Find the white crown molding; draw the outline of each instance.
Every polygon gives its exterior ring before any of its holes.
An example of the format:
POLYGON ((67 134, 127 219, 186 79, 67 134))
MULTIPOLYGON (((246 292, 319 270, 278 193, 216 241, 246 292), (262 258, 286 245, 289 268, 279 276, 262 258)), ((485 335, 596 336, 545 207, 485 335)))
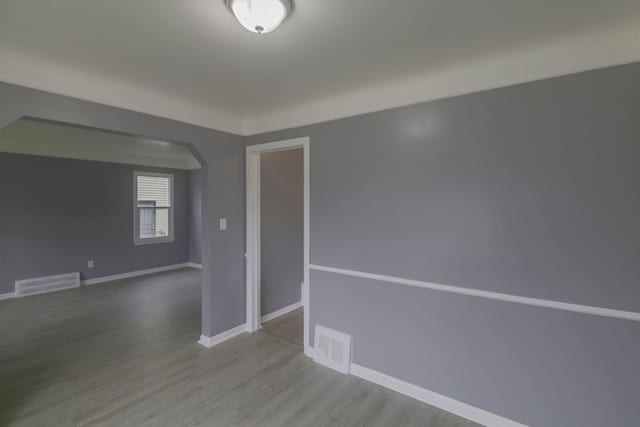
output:
POLYGON ((243 129, 241 118, 210 106, 199 104, 164 93, 149 90, 134 84, 118 81, 57 64, 32 56, 5 49, 0 49, 0 81, 62 95, 157 116, 195 125, 241 135, 243 129))
POLYGON ((583 34, 541 46, 515 50, 509 54, 463 64, 431 73, 379 82, 374 85, 279 110, 270 109, 269 113, 245 118, 243 127, 244 135, 251 135, 306 125, 445 98, 522 83, 545 79, 595 69, 640 61, 640 25, 583 34))
POLYGON ((245 136, 306 125, 481 91, 601 68, 640 61, 640 26, 630 25, 581 34, 535 47, 519 48, 507 54, 459 64, 447 69, 379 82, 368 86, 281 109, 272 106, 267 113, 243 117, 226 111, 217 106, 199 104, 164 93, 53 63, 36 57, 0 48, 0 81, 122 108, 245 136))

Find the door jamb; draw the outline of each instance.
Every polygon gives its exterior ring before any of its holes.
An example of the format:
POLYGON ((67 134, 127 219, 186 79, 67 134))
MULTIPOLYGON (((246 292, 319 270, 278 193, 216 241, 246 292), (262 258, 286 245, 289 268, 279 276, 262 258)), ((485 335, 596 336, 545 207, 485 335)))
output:
POLYGON ((304 309, 304 353, 311 357, 311 348, 309 344, 309 314, 310 310, 309 297, 309 264, 310 234, 309 230, 310 220, 310 141, 309 137, 303 137, 292 139, 254 145, 246 146, 246 321, 245 328, 247 332, 255 332, 261 328, 260 291, 261 258, 260 249, 260 220, 261 216, 260 195, 260 153, 288 150, 298 148, 303 148, 304 178, 304 246, 304 263, 303 268, 304 280, 302 290, 302 302, 304 309))

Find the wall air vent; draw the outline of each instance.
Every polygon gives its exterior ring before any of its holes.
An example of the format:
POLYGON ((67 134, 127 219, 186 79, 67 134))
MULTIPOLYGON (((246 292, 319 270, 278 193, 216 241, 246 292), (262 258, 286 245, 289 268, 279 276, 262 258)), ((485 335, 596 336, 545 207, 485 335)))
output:
POLYGON ((351 362, 351 344, 352 338, 350 335, 318 325, 315 328, 314 361, 345 374, 349 374, 351 362))
POLYGON ((65 289, 76 288, 80 286, 80 272, 66 274, 21 280, 15 282, 15 288, 16 296, 20 297, 51 292, 65 289))

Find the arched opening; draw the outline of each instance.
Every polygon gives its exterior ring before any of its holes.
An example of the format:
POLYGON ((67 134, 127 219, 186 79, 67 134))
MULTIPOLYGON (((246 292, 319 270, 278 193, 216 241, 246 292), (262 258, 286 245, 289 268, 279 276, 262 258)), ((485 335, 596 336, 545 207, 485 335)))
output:
MULTIPOLYGON (((0 186, 3 198, 0 220, 6 231, 0 244, 0 252, 5 263, 0 274, 0 295, 9 298, 97 284, 129 284, 130 300, 142 295, 147 306, 154 297, 160 302, 173 299, 174 293, 193 295, 193 321, 191 334, 194 340, 200 333, 203 306, 202 271, 209 261, 202 241, 206 203, 207 162, 193 144, 65 121, 54 120, 28 115, 12 120, 0 129, 0 186), (78 277, 55 285, 61 275, 78 277), (157 194, 161 189, 166 176, 166 194, 157 194), (171 288, 171 280, 181 282, 171 288), (164 285, 153 286, 154 281, 164 285)), ((90 291, 101 295, 109 288, 104 285, 100 291, 90 291)))

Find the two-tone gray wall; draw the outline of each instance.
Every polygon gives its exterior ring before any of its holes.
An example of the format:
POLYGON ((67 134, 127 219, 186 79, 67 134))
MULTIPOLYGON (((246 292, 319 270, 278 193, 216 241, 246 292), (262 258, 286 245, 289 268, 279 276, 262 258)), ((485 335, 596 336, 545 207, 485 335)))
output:
POLYGON ((13 292, 15 280, 80 271, 83 278, 87 279, 188 262, 189 235, 187 225, 189 185, 187 171, 68 159, 0 153, 0 224, 1 230, 0 251, 3 255, 0 262, 0 293, 13 292), (160 244, 133 246, 133 171, 160 172, 174 174, 174 241, 160 244), (95 260, 94 269, 87 269, 87 260, 95 260))
MULTIPOLYGON (((640 119, 640 64, 636 63, 504 88, 250 137, 248 145, 305 136, 310 136, 311 264, 541 299, 640 312, 640 119)), ((640 376, 640 322, 577 313, 430 290, 313 270, 310 279, 311 329, 318 323, 353 335, 353 362, 528 425, 575 427, 637 424, 640 414, 637 380, 640 376)))
POLYGON ((303 188, 304 182, 302 149, 288 150, 264 153, 260 155, 261 190, 261 311, 263 316, 290 305, 301 301, 301 285, 304 280, 303 268, 304 252, 303 244, 304 240, 304 209, 303 188))
MULTIPOLYGON (((244 323, 245 316, 244 255, 244 155, 243 138, 240 136, 158 117, 5 83, 0 83, 0 129, 22 117, 29 117, 161 140, 187 144, 203 166, 202 174, 202 213, 203 309, 202 334, 212 336, 244 323), (229 218, 229 229, 223 232, 212 226, 220 216, 229 218)), ((194 341, 198 336, 198 331, 194 331, 194 341)), ((0 253, 0 261, 7 255, 0 253)))

